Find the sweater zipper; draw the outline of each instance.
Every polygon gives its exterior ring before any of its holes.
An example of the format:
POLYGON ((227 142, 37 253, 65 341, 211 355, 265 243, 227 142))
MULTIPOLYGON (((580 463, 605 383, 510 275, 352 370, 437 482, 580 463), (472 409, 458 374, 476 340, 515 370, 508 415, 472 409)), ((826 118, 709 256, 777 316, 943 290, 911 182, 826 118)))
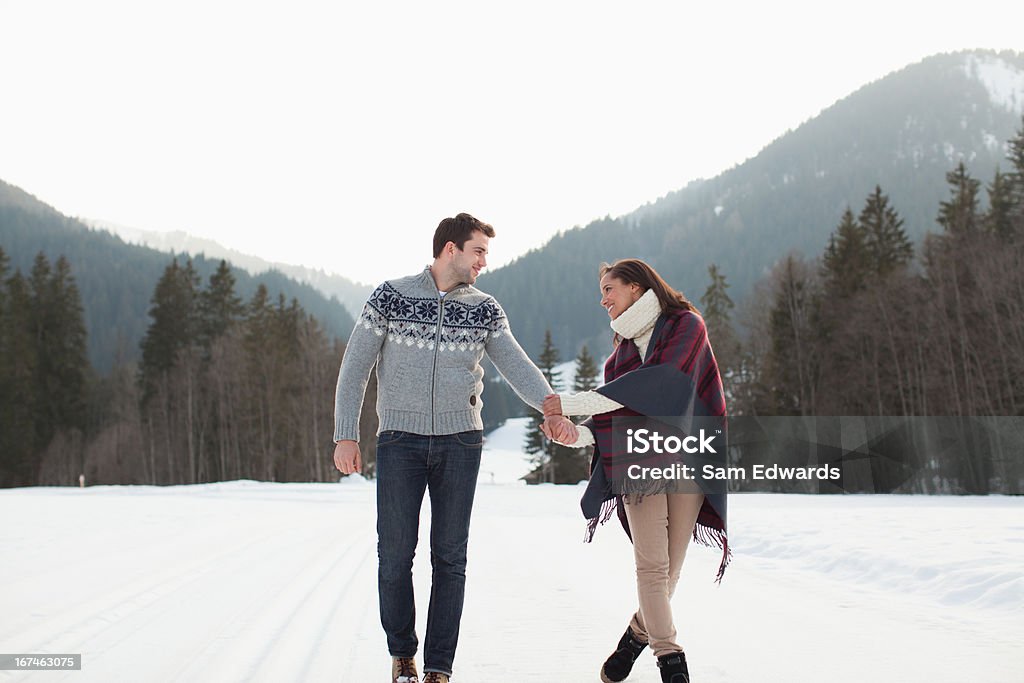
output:
POLYGON ((436 371, 438 349, 441 342, 441 329, 443 317, 444 301, 444 297, 439 295, 438 300, 439 307, 435 343, 431 380, 431 405, 432 435, 437 432, 436 424, 435 401, 435 393, 436 371))

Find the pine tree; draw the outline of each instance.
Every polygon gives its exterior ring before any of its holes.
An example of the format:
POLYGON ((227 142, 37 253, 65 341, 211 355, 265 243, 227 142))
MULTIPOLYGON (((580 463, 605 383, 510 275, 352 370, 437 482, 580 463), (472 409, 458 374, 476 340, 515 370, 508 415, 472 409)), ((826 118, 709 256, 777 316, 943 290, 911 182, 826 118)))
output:
POLYGON ((943 226, 947 234, 954 235, 970 235, 976 232, 979 223, 978 210, 978 194, 980 182, 972 178, 967 171, 963 161, 960 161, 956 169, 945 176, 950 187, 950 200, 941 202, 938 223, 943 226))
POLYGON ((33 457, 36 450, 37 419, 35 410, 38 349, 35 338, 32 295, 29 283, 19 271, 6 280, 6 292, 2 331, 4 352, 7 359, 3 382, 7 397, 6 405, 0 405, 3 413, 0 417, 0 486, 25 486, 35 484, 36 462, 33 457))
POLYGON ((54 392, 59 391, 59 386, 52 386, 54 377, 53 366, 55 359, 48 353, 55 345, 54 336, 56 332, 54 320, 56 313, 51 304, 51 285, 52 269, 48 260, 43 252, 39 252, 35 257, 29 278, 29 291, 31 306, 29 310, 30 330, 36 349, 36 360, 32 394, 33 399, 32 410, 35 417, 35 431, 32 452, 38 453, 49 444, 56 430, 55 425, 56 420, 54 399, 54 392))
MULTIPOLYGON (((547 441, 540 429, 544 419, 543 414, 534 414, 531 419, 527 432, 524 447, 525 451, 534 456, 532 460, 536 467, 541 482, 554 482, 554 463, 553 459, 557 445, 553 442, 547 441)), ((544 344, 538 363, 538 367, 554 391, 558 392, 561 388, 560 373, 554 369, 559 360, 559 354, 553 343, 549 327, 545 332, 544 344)))
POLYGON ((141 343, 142 361, 140 368, 140 377, 143 390, 143 405, 150 399, 159 379, 171 371, 179 357, 194 341, 197 327, 196 292, 198 280, 190 260, 182 268, 175 258, 166 268, 155 288, 149 313, 152 320, 141 343))
POLYGON ((1009 150, 1007 157, 1010 162, 1013 169, 1011 175, 1017 177, 1024 176, 1024 115, 1022 115, 1021 127, 1017 132, 1016 136, 1008 141, 1007 145, 1009 150))
POLYGON ((876 275, 884 276, 909 262, 913 255, 913 247, 902 227, 903 221, 888 203, 889 197, 883 194, 880 187, 876 185, 874 192, 868 197, 858 220, 864 235, 865 243, 871 268, 876 275))
POLYGON ((1009 240, 1014 235, 1013 214, 1013 189, 1012 180, 997 169, 992 183, 988 186, 989 208, 984 217, 984 225, 989 232, 995 235, 1003 241, 1009 240))
POLYGON ((7 292, 8 266, 9 259, 1 246, 0 249, 0 487, 12 485, 13 471, 17 468, 12 460, 13 450, 12 440, 16 427, 11 414, 15 397, 13 390, 13 379, 14 361, 10 349, 12 333, 13 317, 10 310, 10 298, 7 292))
MULTIPOLYGON (((1 245, 0 247, 0 321, 4 320, 4 313, 6 309, 6 302, 7 298, 6 291, 6 283, 9 266, 9 259, 1 245)), ((0 337, 0 343, 2 343, 2 337, 0 337)), ((3 327, 0 327, 0 331, 2 331, 3 327)))
MULTIPOLYGON (((590 457, 591 451, 590 447, 578 448, 571 448, 553 443, 550 459, 554 464, 554 483, 576 483, 589 477, 590 457)), ((599 385, 599 372, 597 364, 586 345, 583 345, 575 360, 575 375, 572 388, 574 393, 591 391, 599 385)), ((589 416, 579 416, 574 420, 578 423, 589 416)))
POLYGON ((7 283, 9 264, 9 259, 2 247, 0 247, 0 405, 2 405, 3 398, 5 391, 9 370, 8 364, 10 359, 7 347, 8 325, 8 306, 7 283))
POLYGON ((729 287, 725 275, 720 272, 716 264, 711 264, 708 269, 710 283, 701 298, 701 307, 707 328, 707 332, 721 373, 727 375, 738 369, 741 351, 739 342, 731 323, 732 312, 735 306, 727 291, 729 287))
POLYGON ((1022 116, 1022 125, 1016 136, 1008 142, 1008 156, 1012 169, 1007 175, 1009 188, 1010 214, 1014 235, 1024 235, 1024 116, 1022 116))
MULTIPOLYGON (((52 270, 49 261, 41 250, 35 257, 31 271, 29 281, 33 306, 37 315, 42 313, 46 307, 47 303, 47 298, 52 270)), ((41 319, 37 318, 38 323, 41 324, 41 319)))
POLYGON ((264 340, 268 339, 272 336, 273 324, 273 312, 267 287, 260 282, 255 293, 245 307, 246 327, 246 340, 248 344, 258 348, 262 345, 264 340))
POLYGON ((734 308, 734 304, 727 292, 729 286, 724 275, 720 273, 716 264, 711 264, 708 269, 709 276, 711 281, 701 298, 703 317, 707 323, 714 321, 720 322, 728 321, 734 308))
MULTIPOLYGON (((67 261, 62 255, 53 268, 42 251, 34 259, 30 277, 26 280, 18 273, 7 281, 0 314, 2 329, 0 333, 0 367, 4 388, 0 392, 0 424, 5 425, 1 447, 8 455, 4 469, 22 485, 35 483, 42 454, 57 434, 83 433, 86 425, 86 382, 89 372, 86 356, 86 339, 81 300, 67 261)), ((56 454, 60 461, 52 463, 58 467, 68 465, 79 466, 78 453, 65 448, 56 454)), ((6 256, 0 268, 0 277, 6 276, 6 256)))
POLYGON ((249 384, 248 410, 253 419, 256 450, 255 476, 265 480, 277 480, 286 476, 280 456, 288 450, 287 442, 293 435, 288 432, 287 425, 290 403, 295 384, 292 367, 297 355, 296 346, 297 305, 287 306, 283 295, 279 295, 276 304, 272 303, 266 286, 261 283, 246 307, 246 314, 244 342, 249 384))
POLYGON ((540 427, 544 419, 542 415, 536 414, 532 414, 527 429, 523 447, 525 452, 533 456, 531 460, 536 467, 540 467, 543 463, 547 455, 545 451, 546 445, 546 438, 541 431, 540 427))
POLYGON ((545 330, 545 336, 544 345, 539 360, 539 368, 550 385, 557 393, 561 388, 561 373, 555 369, 560 361, 560 355, 552 340, 550 328, 545 330))
POLYGON ((848 298, 865 287, 869 271, 869 256, 866 232, 854 216, 853 212, 848 207, 844 212, 839 225, 831 237, 823 257, 821 273, 828 293, 831 297, 848 298))
POLYGON ((773 395, 771 405, 764 406, 758 411, 766 414, 789 415, 814 415, 819 368, 817 328, 820 317, 820 300, 813 272, 802 259, 791 254, 777 266, 772 275, 774 288, 773 301, 769 316, 769 330, 771 341, 765 374, 773 395))
POLYGON ((576 358, 575 375, 573 386, 573 391, 576 393, 592 390, 598 386, 599 381, 598 368, 595 360, 589 351, 587 346, 583 345, 579 353, 576 358))
POLYGON ((221 336, 233 325, 241 319, 244 309, 241 299, 235 294, 235 278, 230 268, 225 260, 221 260, 216 271, 210 276, 207 288, 199 294, 198 310, 200 323, 200 344, 208 351, 213 341, 221 336))
POLYGON ((84 312, 78 287, 71 273, 70 264, 64 256, 60 256, 55 265, 50 285, 50 307, 53 312, 52 322, 54 330, 50 346, 43 351, 50 356, 51 377, 47 382, 54 404, 53 414, 56 428, 84 430, 86 421, 86 385, 90 370, 87 354, 87 334, 84 321, 84 312))
POLYGON ((91 375, 86 352, 86 332, 81 298, 67 259, 61 255, 53 267, 44 298, 46 307, 36 312, 45 327, 42 336, 43 342, 38 350, 39 358, 37 370, 39 418, 48 422, 44 429, 36 429, 40 439, 38 447, 46 450, 48 477, 54 477, 54 467, 58 471, 83 473, 84 457, 82 436, 85 432, 87 417, 87 379, 91 375), (50 446, 53 437, 61 437, 60 445, 50 446))
POLYGON ((286 306, 286 299, 283 293, 279 293, 278 304, 275 314, 275 332, 281 352, 285 355, 285 359, 294 359, 298 352, 298 338, 299 330, 305 316, 305 312, 299 305, 297 299, 293 298, 286 306))

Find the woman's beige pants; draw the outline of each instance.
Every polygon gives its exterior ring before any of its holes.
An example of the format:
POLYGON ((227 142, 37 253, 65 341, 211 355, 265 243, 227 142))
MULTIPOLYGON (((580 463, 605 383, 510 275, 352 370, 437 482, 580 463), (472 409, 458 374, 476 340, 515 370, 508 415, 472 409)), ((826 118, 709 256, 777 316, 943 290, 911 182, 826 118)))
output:
POLYGON ((640 503, 627 502, 625 509, 632 536, 636 567, 639 608, 629 624, 640 640, 647 640, 655 656, 681 651, 672 617, 671 600, 678 580, 685 555, 704 496, 700 493, 675 493, 645 496, 640 503))

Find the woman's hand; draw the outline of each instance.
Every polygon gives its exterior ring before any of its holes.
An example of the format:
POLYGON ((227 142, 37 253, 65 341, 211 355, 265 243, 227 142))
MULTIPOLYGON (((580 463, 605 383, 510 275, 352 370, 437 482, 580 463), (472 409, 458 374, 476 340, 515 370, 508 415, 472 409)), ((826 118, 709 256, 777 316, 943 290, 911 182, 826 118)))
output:
POLYGON ((545 397, 542 407, 544 416, 562 415, 562 410, 560 396, 557 394, 552 394, 545 397))

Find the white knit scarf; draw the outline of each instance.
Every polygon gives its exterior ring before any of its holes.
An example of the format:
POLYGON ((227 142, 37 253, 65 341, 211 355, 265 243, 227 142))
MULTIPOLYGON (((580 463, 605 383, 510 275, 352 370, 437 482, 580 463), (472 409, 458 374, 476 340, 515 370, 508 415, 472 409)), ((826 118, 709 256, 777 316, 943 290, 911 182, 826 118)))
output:
POLYGON ((610 321, 611 328, 623 338, 632 339, 649 335, 662 311, 659 301, 653 289, 648 289, 638 300, 616 318, 610 321))

